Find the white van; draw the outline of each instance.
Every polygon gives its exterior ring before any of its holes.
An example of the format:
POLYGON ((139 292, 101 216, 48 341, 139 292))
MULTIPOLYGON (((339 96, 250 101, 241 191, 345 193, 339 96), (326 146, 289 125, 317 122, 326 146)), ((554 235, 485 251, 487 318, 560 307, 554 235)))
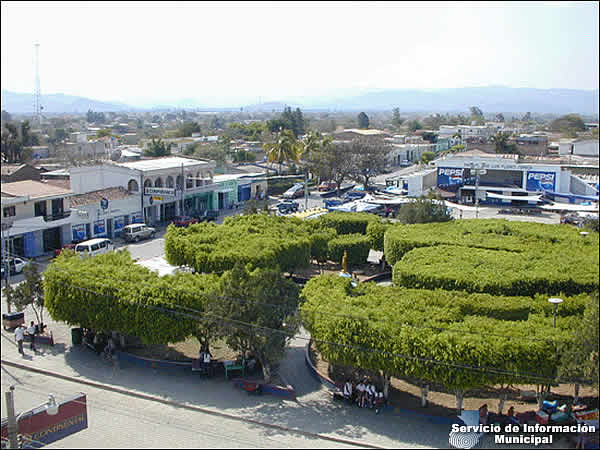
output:
POLYGON ((75 246, 75 252, 81 256, 95 256, 99 254, 103 254, 108 252, 114 250, 114 246, 111 240, 106 238, 98 238, 85 241, 80 243, 75 246))

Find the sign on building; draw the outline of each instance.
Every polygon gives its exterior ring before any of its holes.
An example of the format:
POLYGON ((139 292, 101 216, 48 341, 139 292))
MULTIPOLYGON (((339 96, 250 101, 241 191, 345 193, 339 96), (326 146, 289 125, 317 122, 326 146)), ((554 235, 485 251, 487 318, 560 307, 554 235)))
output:
MULTIPOLYGON (((68 400, 59 403, 58 415, 48 415, 45 409, 37 411, 34 409, 21 415, 18 422, 18 429, 23 442, 23 448, 39 448, 82 430, 88 428, 87 407, 86 394, 80 394, 68 400)), ((4 419, 1 426, 1 434, 3 443, 8 437, 8 421, 4 419)))
POLYGON ((156 195, 175 196, 175 189, 173 188, 164 188, 150 187, 146 187, 144 191, 146 196, 147 195, 156 195))
POLYGON ((82 241, 86 240, 86 228, 85 224, 80 224, 76 225, 72 225, 72 240, 75 241, 82 241))
POLYGON ((101 235, 105 233, 106 232, 105 223, 105 219, 101 219, 94 222, 94 226, 93 227, 94 231, 94 235, 101 235))
POLYGON ((555 191, 556 172, 529 171, 527 172, 526 189, 528 191, 542 191, 546 190, 555 191))
POLYGON ((443 186, 456 185, 463 184, 464 168, 451 168, 439 167, 437 175, 437 186, 443 186))

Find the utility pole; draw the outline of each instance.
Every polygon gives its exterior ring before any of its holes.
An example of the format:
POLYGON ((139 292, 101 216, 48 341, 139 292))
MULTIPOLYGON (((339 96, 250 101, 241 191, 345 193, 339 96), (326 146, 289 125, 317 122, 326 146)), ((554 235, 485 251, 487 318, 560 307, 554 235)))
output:
POLYGON ((34 44, 35 50, 35 73, 34 108, 34 113, 35 119, 34 119, 38 126, 42 125, 41 124, 41 111, 43 108, 41 105, 41 90, 40 86, 39 65, 39 49, 40 43, 34 44))
MULTIPOLYGON (((4 233, 4 238, 2 244, 2 254, 3 252, 2 264, 4 265, 5 273, 5 289, 10 285, 10 265, 9 261, 10 257, 10 235, 9 231, 12 223, 4 219, 1 224, 1 232, 4 233)), ((8 313, 11 313, 11 301, 7 298, 8 313)))
POLYGON ((9 390, 5 393, 7 412, 7 431, 9 443, 9 448, 14 449, 18 449, 17 434, 17 422, 15 414, 14 401, 14 386, 10 386, 9 390))

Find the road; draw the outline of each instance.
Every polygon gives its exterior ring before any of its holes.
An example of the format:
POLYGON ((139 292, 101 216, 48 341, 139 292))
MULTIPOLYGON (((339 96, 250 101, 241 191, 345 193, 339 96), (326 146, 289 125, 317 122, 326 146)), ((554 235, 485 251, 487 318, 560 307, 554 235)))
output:
MULTIPOLYGON (((287 431, 276 430, 247 422, 225 418, 203 412, 189 410, 108 391, 7 366, 2 366, 2 391, 6 392, 10 385, 14 385, 15 408, 18 413, 46 402, 48 393, 54 393, 58 402, 83 391, 87 396, 88 428, 47 446, 49 448, 132 448, 347 448, 355 446, 287 431)), ((2 417, 6 417, 6 404, 2 401, 2 417)))

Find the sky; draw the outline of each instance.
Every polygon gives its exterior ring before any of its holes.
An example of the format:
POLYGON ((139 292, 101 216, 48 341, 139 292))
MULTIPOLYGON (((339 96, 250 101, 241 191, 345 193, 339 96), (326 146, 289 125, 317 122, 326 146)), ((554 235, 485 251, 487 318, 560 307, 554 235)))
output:
POLYGON ((598 89, 599 51, 598 2, 206 2, 27 2, 1 1, 1 89, 32 93, 35 85, 34 45, 39 42, 39 66, 41 94, 61 93, 140 106, 185 99, 199 100, 218 107, 308 97, 341 95, 358 90, 395 89, 433 89, 497 85, 536 88, 598 89))

